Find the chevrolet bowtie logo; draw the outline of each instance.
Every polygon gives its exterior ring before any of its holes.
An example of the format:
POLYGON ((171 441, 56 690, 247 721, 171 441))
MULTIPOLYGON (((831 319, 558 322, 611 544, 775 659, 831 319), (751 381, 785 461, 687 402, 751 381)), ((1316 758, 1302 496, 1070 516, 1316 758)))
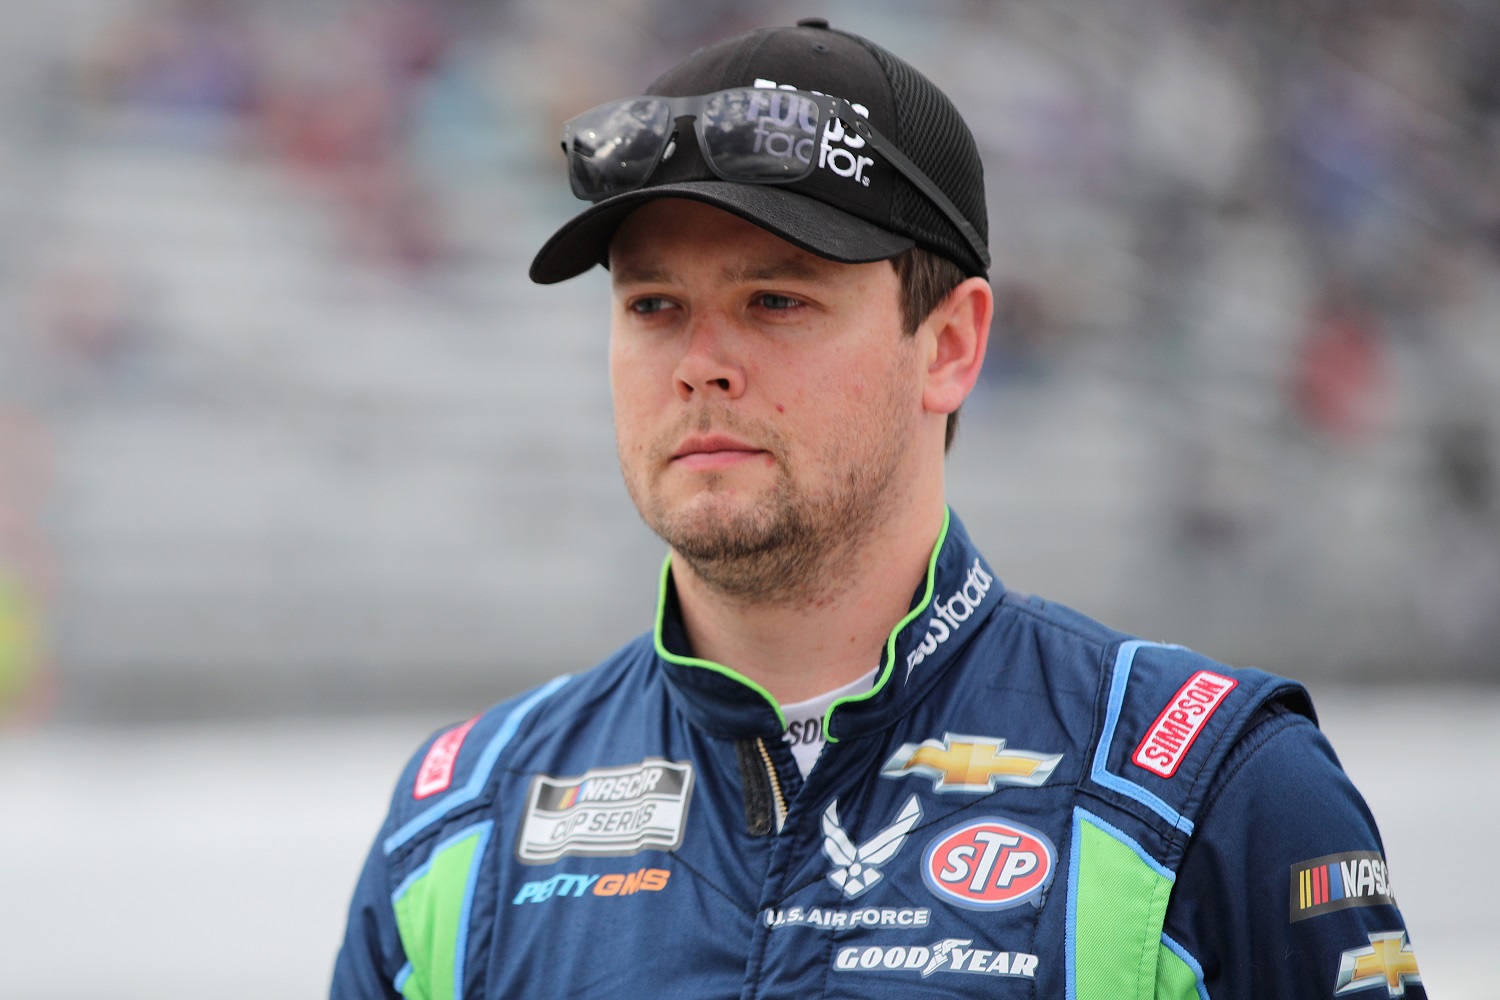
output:
POLYGON ((999 785, 1042 786, 1062 759, 1062 754, 1050 755, 1021 750, 1007 750, 1004 739, 945 733, 942 740, 926 740, 919 744, 904 744, 882 768, 882 776, 895 778, 916 774, 934 779, 934 789, 939 792, 989 792, 999 785))
POLYGON ((1404 931, 1369 934, 1370 947, 1347 950, 1342 953, 1339 975, 1335 988, 1335 997, 1367 989, 1384 986, 1391 998, 1404 997, 1407 984, 1422 983, 1414 953, 1404 931))

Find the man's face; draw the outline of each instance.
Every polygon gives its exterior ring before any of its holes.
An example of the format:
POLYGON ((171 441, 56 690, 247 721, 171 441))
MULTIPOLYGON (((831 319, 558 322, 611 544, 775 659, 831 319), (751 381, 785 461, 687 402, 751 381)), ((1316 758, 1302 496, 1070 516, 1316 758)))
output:
POLYGON ((921 351, 900 329, 898 280, 889 262, 845 266, 808 254, 742 219, 696 202, 663 198, 641 207, 618 229, 609 253, 613 286, 611 373, 617 440, 626 486, 646 521, 706 582, 733 596, 755 602, 791 602, 827 585, 817 579, 832 557, 849 550, 903 504, 917 469, 913 455, 923 421, 921 351))

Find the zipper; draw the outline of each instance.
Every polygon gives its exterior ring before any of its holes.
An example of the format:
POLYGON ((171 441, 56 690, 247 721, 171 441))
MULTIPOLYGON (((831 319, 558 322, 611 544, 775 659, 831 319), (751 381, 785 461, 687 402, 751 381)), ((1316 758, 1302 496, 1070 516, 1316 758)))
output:
POLYGON ((775 809, 775 826, 778 833, 784 825, 787 812, 787 808, 779 776, 763 738, 757 737, 755 741, 770 781, 774 799, 775 809))
POLYGON ((738 740, 735 745, 737 762, 742 784, 747 832, 754 837, 767 836, 782 829, 787 813, 786 801, 780 777, 763 738, 758 737, 738 740))

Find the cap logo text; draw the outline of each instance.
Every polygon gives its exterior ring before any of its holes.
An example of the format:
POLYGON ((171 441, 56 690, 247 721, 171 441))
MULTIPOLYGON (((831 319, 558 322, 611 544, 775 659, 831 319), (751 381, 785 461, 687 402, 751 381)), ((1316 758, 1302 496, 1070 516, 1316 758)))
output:
MULTIPOLYGON (((773 94, 751 106, 757 116, 756 151, 764 150, 776 156, 794 156, 805 164, 811 160, 811 138, 797 138, 792 129, 795 124, 809 136, 814 130, 814 120, 809 116, 814 105, 805 101, 782 101, 779 94, 773 94)), ((866 168, 874 164, 873 158, 852 151, 865 148, 866 140, 846 127, 838 118, 827 121, 819 145, 817 166, 867 187, 871 184, 866 168)), ((796 91, 796 87, 758 78, 753 85, 757 89, 771 91, 796 91)), ((868 119, 868 109, 862 105, 849 102, 856 112, 868 119)))

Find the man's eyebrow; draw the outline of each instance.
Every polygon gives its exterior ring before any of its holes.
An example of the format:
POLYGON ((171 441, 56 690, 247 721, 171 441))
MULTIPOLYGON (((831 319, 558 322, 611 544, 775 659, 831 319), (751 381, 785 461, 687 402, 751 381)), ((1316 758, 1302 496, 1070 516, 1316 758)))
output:
POLYGON ((821 263, 805 255, 797 255, 766 261, 728 267, 724 272, 725 280, 737 284, 773 281, 785 279, 814 280, 824 275, 825 269, 821 263))
MULTIPOLYGON (((824 275, 825 269, 817 259, 801 255, 728 265, 722 272, 723 279, 730 284, 756 283, 790 279, 803 280, 816 280, 824 275)), ((649 261, 620 261, 611 265, 612 280, 616 285, 665 284, 673 281, 673 274, 661 263, 649 261)))
POLYGON ((638 284, 667 283, 671 277, 670 273, 660 264, 652 262, 633 262, 624 261, 611 264, 610 273, 614 284, 638 284))

